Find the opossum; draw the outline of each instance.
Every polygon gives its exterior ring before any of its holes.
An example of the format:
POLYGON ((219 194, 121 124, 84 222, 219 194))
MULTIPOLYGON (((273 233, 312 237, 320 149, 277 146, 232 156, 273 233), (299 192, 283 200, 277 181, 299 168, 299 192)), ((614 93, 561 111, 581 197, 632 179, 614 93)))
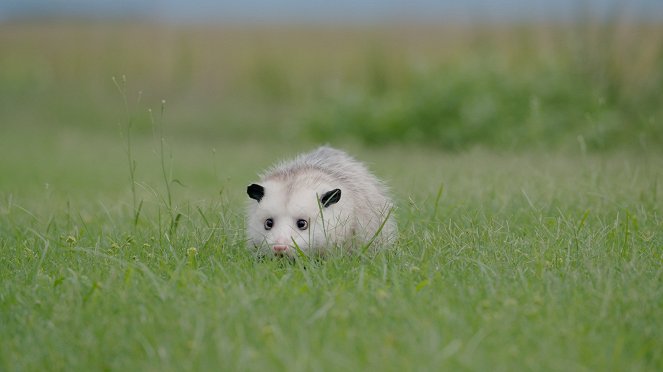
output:
POLYGON ((341 150, 323 146, 309 153, 301 154, 293 160, 277 164, 263 173, 259 182, 247 186, 247 193, 250 198, 246 218, 248 242, 248 248, 262 255, 274 255, 295 257, 302 253, 309 255, 323 255, 332 248, 340 248, 345 251, 353 251, 359 249, 377 249, 391 245, 397 236, 397 226, 393 213, 394 205, 389 196, 387 187, 362 164, 341 150))

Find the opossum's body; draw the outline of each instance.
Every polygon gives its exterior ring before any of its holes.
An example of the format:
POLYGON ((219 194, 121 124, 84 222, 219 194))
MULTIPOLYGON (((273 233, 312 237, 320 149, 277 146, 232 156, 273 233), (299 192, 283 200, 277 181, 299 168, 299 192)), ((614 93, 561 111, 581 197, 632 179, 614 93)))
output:
POLYGON ((321 147, 314 151, 301 155, 291 161, 281 163, 266 171, 261 177, 260 184, 252 184, 246 190, 251 199, 247 212, 247 231, 249 248, 265 253, 273 252, 277 254, 295 255, 298 248, 307 253, 323 253, 330 247, 340 247, 347 249, 366 247, 372 240, 371 247, 380 247, 391 243, 396 238, 397 228, 392 214, 393 204, 389 198, 384 184, 368 171, 365 166, 342 151, 327 147, 321 147))

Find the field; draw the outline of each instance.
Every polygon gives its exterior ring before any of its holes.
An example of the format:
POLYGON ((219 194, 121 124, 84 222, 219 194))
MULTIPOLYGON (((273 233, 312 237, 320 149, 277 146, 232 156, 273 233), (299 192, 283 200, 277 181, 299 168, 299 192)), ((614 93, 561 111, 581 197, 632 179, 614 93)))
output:
POLYGON ((0 24, 0 370, 460 370, 657 371, 663 369, 663 101, 663 26, 615 20, 609 23, 422 26, 173 26, 141 23, 25 22, 0 24), (264 167, 324 142, 343 148, 365 162, 392 187, 401 236, 393 249, 373 254, 338 255, 324 260, 258 260, 245 250, 243 213, 246 187, 264 167))

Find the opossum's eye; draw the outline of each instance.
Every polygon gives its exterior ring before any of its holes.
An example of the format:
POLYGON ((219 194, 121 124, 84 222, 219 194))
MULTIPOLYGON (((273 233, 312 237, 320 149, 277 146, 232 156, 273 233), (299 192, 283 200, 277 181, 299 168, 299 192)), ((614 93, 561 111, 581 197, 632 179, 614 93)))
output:
POLYGON ((297 223, 297 227, 301 230, 306 230, 308 227, 308 223, 307 221, 303 219, 298 219, 296 225, 297 223))
POLYGON ((265 230, 271 230, 274 224, 274 222, 272 218, 269 218, 265 220, 264 225, 265 230))

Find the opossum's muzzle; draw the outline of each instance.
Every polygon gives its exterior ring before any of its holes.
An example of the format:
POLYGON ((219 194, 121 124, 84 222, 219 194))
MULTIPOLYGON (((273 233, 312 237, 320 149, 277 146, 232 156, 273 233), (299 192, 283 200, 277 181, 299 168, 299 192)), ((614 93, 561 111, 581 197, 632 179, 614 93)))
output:
POLYGON ((281 253, 281 254, 286 252, 288 248, 288 245, 273 245, 272 248, 273 252, 279 254, 277 253, 281 253))

